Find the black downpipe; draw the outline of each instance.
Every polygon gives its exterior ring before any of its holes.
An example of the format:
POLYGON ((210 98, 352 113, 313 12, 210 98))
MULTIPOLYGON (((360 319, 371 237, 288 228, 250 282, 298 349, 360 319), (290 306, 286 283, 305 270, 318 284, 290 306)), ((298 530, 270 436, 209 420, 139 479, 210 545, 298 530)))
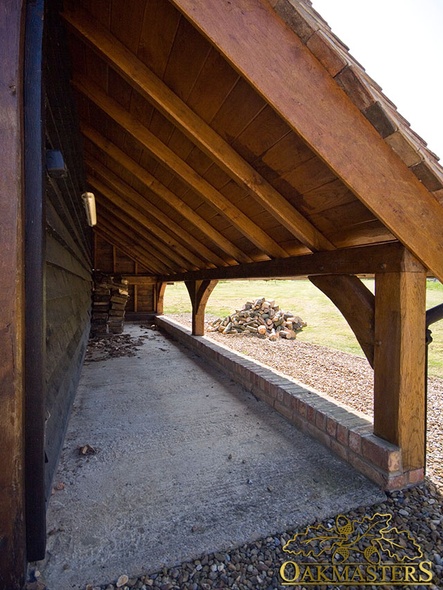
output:
POLYGON ((24 166, 25 187, 24 198, 25 232, 24 244, 25 250, 25 472, 26 537, 28 562, 44 559, 46 544, 46 521, 44 433, 45 429, 45 252, 44 165, 44 118, 42 77, 43 69, 43 40, 44 0, 28 0, 26 4, 24 81, 24 166))

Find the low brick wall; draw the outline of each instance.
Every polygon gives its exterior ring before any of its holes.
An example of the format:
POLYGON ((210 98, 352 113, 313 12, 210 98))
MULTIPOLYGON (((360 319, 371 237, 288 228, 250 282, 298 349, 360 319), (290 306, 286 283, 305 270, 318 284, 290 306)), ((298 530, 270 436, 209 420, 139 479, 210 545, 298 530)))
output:
POLYGON ((301 430, 311 435, 385 490, 394 490, 417 484, 425 478, 423 469, 404 473, 402 467, 401 449, 374 435, 372 424, 363 414, 356 412, 324 395, 307 388, 256 361, 250 359, 204 337, 192 336, 189 330, 165 316, 157 316, 155 320, 159 328, 219 368, 228 373, 237 382, 273 408, 301 430))

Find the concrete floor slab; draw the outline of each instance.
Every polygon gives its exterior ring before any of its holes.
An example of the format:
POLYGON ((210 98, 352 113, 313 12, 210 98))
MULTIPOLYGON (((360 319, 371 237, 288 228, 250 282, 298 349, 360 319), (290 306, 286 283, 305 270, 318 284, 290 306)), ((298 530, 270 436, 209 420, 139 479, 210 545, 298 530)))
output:
POLYGON ((40 569, 49 590, 83 589, 87 583, 101 584, 113 581, 123 573, 133 576, 173 565, 211 551, 218 551, 382 500, 386 497, 378 488, 311 438, 301 433, 266 405, 221 373, 159 332, 128 324, 126 331, 135 336, 146 335, 145 342, 135 357, 123 357, 85 364, 55 483, 61 489, 53 494, 48 509, 48 557, 40 569), (89 444, 95 449, 95 454, 79 456, 78 447, 89 444))

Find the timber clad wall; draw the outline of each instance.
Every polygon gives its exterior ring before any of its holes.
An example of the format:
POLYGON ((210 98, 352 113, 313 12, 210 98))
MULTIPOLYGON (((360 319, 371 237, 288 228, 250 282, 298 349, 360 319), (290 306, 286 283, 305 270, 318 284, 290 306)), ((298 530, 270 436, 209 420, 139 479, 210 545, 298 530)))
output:
POLYGON ((63 34, 52 11, 46 15, 46 46, 47 52, 45 93, 46 101, 46 147, 62 151, 68 174, 63 178, 48 178, 46 193, 46 412, 45 450, 48 462, 45 475, 46 493, 48 498, 53 475, 56 467, 80 373, 89 332, 91 297, 91 231, 87 225, 81 195, 85 188, 83 173, 81 143, 74 123, 76 119, 74 107, 70 97, 69 74, 66 67, 66 55, 63 34))

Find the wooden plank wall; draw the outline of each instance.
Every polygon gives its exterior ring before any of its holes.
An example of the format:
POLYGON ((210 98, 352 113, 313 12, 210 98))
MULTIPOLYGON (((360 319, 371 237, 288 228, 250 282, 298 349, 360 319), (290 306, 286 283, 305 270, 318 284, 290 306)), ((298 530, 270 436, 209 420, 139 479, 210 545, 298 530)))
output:
POLYGON ((23 59, 22 48, 23 1, 17 0, 3 4, 0 13, 0 111, 1 115, 0 136, 0 236, 1 261, 0 268, 0 330, 1 344, 0 367, 0 538, 0 588, 11 590, 22 588, 25 568, 24 485, 23 461, 24 455, 23 410, 23 259, 22 194, 22 126, 21 121, 22 81, 20 65, 23 59))
POLYGON ((48 461, 45 476, 46 494, 50 494, 51 483, 57 463, 80 374, 90 328, 92 248, 92 233, 86 222, 81 196, 86 187, 84 179, 80 136, 76 127, 76 113, 70 95, 64 36, 59 24, 55 4, 46 16, 46 130, 46 148, 57 149, 62 152, 68 171, 66 178, 48 178, 46 194, 46 367, 46 443, 45 448, 48 461))

